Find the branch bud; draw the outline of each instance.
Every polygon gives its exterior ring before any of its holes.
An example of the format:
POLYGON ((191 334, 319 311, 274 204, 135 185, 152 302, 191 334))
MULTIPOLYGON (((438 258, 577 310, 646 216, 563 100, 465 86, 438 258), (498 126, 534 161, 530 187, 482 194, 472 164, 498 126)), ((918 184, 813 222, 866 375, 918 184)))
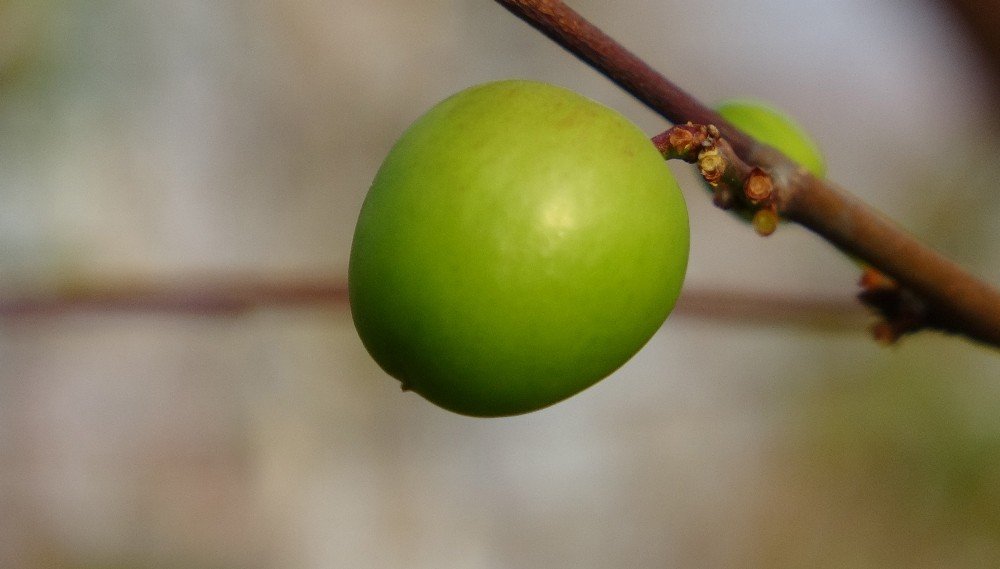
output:
POLYGON ((750 202, 755 204, 769 199, 772 193, 773 187, 773 182, 769 174, 768 174, 756 166, 750 173, 744 185, 744 192, 747 198, 750 202))
POLYGON ((673 128, 668 131, 668 142, 673 149, 680 154, 687 154, 696 146, 694 134, 689 130, 684 128, 673 128))
POLYGON ((756 211, 752 220, 752 224, 756 232, 760 235, 765 237, 771 235, 777 229, 779 218, 777 212, 772 208, 766 208, 756 211))
POLYGON ((725 171, 726 166, 726 162, 716 146, 712 146, 701 151, 698 156, 698 164, 701 174, 708 183, 713 186, 717 186, 725 171))

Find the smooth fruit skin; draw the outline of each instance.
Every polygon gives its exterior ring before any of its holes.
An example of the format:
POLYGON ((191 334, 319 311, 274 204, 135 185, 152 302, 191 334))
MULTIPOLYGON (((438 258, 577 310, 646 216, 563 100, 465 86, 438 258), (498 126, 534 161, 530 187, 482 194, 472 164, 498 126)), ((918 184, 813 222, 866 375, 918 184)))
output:
POLYGON ((471 416, 507 416, 541 409, 583 390, 616 370, 645 344, 672 310, 684 277, 689 249, 688 215, 683 198, 669 170, 646 136, 620 114, 565 89, 537 82, 513 80, 474 86, 441 102, 414 123, 391 150, 377 174, 362 207, 353 242, 349 270, 350 305, 361 340, 378 364, 406 388, 449 410, 471 416))
POLYGON ((826 170, 825 161, 818 146, 801 126, 790 117, 767 103, 750 99, 731 99, 723 102, 716 107, 716 111, 725 119, 755 139, 775 148, 819 178, 824 178, 826 170))

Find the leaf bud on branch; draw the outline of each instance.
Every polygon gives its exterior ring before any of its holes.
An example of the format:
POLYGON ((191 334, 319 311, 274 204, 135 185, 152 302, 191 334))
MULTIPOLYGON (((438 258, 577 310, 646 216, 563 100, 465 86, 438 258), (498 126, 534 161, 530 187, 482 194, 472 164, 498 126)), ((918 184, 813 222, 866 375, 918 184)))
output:
POLYGON ((722 209, 733 209, 753 220, 753 228, 762 236, 770 235, 777 228, 779 217, 778 209, 774 199, 774 180, 763 168, 749 165, 740 158, 714 125, 700 125, 689 123, 675 126, 652 138, 653 143, 665 159, 676 159, 697 165, 701 175, 713 190, 713 203, 722 209))

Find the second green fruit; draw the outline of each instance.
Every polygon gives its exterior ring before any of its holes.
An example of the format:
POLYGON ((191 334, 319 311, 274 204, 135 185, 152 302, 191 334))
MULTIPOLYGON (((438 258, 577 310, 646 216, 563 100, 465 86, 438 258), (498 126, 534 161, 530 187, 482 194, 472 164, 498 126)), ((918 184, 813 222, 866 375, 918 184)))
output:
POLYGON ((818 146, 799 124, 783 112, 766 103, 750 99, 734 99, 725 101, 716 107, 716 111, 725 119, 755 139, 775 148, 819 178, 824 178, 826 169, 825 161, 818 146))

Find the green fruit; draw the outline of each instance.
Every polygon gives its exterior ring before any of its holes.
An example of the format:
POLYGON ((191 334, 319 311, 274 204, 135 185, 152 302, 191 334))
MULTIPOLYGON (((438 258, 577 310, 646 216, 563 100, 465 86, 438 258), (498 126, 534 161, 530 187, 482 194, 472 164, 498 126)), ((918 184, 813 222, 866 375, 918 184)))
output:
POLYGON ((567 90, 538 82, 513 80, 478 85, 444 100, 412 124, 382 163, 363 205, 352 244, 349 272, 350 301, 354 322, 365 347, 382 368, 409 389, 451 411, 474 416, 505 416, 537 410, 574 395, 615 371, 648 341, 673 308, 685 274, 689 243, 688 215, 681 193, 662 158, 644 134, 620 114, 567 90))
POLYGON ((819 178, 825 177, 825 161, 818 147, 805 130, 792 119, 780 111, 763 102, 747 99, 736 99, 723 102, 715 110, 725 119, 755 139, 775 148, 819 178))

